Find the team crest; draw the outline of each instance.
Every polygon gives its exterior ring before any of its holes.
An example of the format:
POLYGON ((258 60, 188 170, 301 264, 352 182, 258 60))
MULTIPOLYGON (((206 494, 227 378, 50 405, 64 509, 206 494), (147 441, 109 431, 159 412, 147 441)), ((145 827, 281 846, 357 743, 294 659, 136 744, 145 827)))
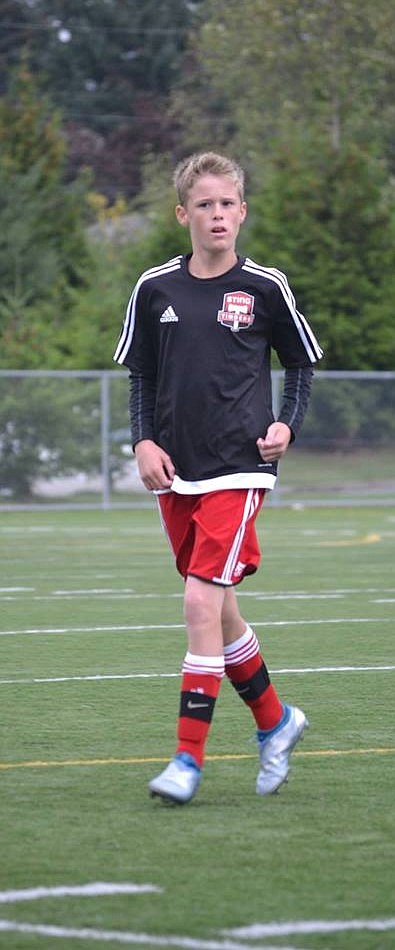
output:
POLYGON ((239 330, 248 328, 253 324, 255 317, 253 312, 254 300, 254 296, 241 291, 237 292, 224 294, 222 309, 218 311, 217 320, 224 326, 228 327, 234 332, 238 332, 239 330))

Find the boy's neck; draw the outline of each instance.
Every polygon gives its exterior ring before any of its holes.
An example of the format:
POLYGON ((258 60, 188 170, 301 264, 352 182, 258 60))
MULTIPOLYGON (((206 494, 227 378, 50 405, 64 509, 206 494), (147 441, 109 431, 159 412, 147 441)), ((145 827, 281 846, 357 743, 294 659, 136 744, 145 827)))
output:
POLYGON ((237 262, 238 258, 236 252, 233 251, 225 255, 205 256, 200 254, 192 253, 188 263, 188 270, 191 275, 200 279, 209 278, 220 276, 230 270, 237 262))

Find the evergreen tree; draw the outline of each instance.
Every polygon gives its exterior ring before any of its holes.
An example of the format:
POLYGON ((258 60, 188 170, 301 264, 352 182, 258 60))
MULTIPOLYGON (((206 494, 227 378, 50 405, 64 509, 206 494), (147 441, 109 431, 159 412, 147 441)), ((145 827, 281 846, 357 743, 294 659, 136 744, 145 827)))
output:
POLYGON ((195 22, 202 0, 91 0, 87 4, 76 0, 19 0, 6 0, 0 11, 0 36, 4 37, 3 47, 0 40, 0 87, 6 88, 9 66, 27 49, 32 72, 40 76, 42 87, 48 91, 54 104, 62 109, 64 130, 69 143, 67 169, 68 178, 72 180, 87 163, 94 174, 95 188, 115 200, 118 194, 135 195, 139 191, 141 158, 148 147, 160 152, 171 147, 174 137, 174 121, 168 109, 170 90, 179 77, 189 31, 195 22))
POLYGON ((385 0, 376 0, 375 6, 359 0, 332 0, 319 3, 295 0, 243 0, 206 0, 203 7, 200 27, 191 35, 181 82, 173 91, 173 108, 188 148, 200 147, 201 143, 224 147, 243 158, 253 174, 260 171, 261 157, 271 155, 280 131, 291 140, 295 125, 302 125, 307 133, 313 127, 328 138, 335 149, 347 141, 370 143, 374 138, 386 154, 390 167, 395 168, 393 145, 394 114, 393 99, 394 71, 393 40, 395 28, 395 8, 385 0))
POLYGON ((138 202, 134 206, 141 212, 139 224, 126 242, 115 226, 116 238, 112 241, 101 239, 92 246, 93 265, 87 287, 75 291, 71 322, 71 350, 64 365, 76 368, 114 368, 112 358, 123 315, 133 286, 142 272, 190 249, 189 232, 178 224, 175 215, 176 197, 171 183, 171 165, 167 157, 158 158, 152 155, 145 158, 143 174, 144 185, 138 202))
POLYGON ((258 261, 285 270, 297 293, 299 306, 312 321, 325 351, 325 361, 322 366, 329 369, 393 369, 395 357, 395 339, 393 331, 393 295, 395 288, 395 244, 394 240, 395 196, 389 187, 385 166, 373 154, 352 145, 334 151, 327 143, 303 140, 280 148, 262 189, 250 203, 251 226, 249 236, 249 251, 258 261))
POLYGON ((0 304, 1 366, 26 367, 40 365, 59 365, 69 346, 65 324, 70 307, 70 288, 82 285, 89 260, 85 237, 83 212, 84 192, 82 182, 77 182, 73 188, 66 188, 62 180, 65 146, 58 116, 53 113, 49 100, 42 96, 24 61, 15 74, 6 97, 0 101, 0 304))

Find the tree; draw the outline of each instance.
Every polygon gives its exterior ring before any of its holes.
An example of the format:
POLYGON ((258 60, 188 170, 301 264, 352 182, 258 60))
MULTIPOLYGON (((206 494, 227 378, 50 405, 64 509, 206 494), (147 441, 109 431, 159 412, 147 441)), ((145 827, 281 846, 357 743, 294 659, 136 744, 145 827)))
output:
POLYGON ((73 188, 66 188, 62 181, 65 146, 58 115, 54 114, 49 100, 41 95, 24 61, 15 74, 6 97, 0 100, 0 333, 2 340, 0 365, 18 367, 42 365, 50 355, 57 365, 69 348, 65 324, 70 306, 70 288, 80 286, 83 282, 89 259, 84 231, 84 184, 77 181, 73 188))
POLYGON ((61 380, 44 377, 40 378, 9 378, 0 378, 0 491, 12 492, 15 498, 23 500, 31 497, 37 477, 48 478, 82 471, 96 473, 100 471, 101 460, 99 384, 97 380, 72 378, 61 380))
POLYGON ((104 130, 122 114, 126 117, 133 117, 135 99, 142 93, 144 97, 151 93, 162 101, 179 72, 183 50, 199 3, 190 3, 186 0, 95 0, 81 4, 80 0, 36 0, 29 10, 33 29, 29 37, 29 53, 33 69, 45 74, 54 102, 62 108, 64 114, 78 119, 89 116, 88 126, 104 130))
POLYGON ((373 7, 365 2, 332 0, 276 3, 272 0, 206 0, 201 28, 191 40, 188 58, 190 73, 173 95, 173 111, 180 124, 182 141, 189 149, 212 146, 230 151, 248 169, 251 221, 241 236, 240 247, 254 253, 257 259, 280 266, 288 273, 298 293, 299 302, 312 319, 323 340, 328 368, 392 368, 395 355, 392 308, 394 284, 394 193, 391 169, 395 168, 393 145, 393 101, 394 58, 391 47, 395 26, 395 10, 382 0, 373 7))
POLYGON ((395 30, 395 9, 384 0, 380 0, 373 6, 364 0, 325 0, 319 3, 314 0, 285 0, 280 4, 273 0, 205 0, 201 27, 191 39, 188 63, 190 75, 183 78, 174 100, 174 111, 189 145, 211 140, 214 145, 227 141, 227 148, 244 157, 252 172, 261 173, 263 156, 273 153, 273 144, 280 134, 291 139, 294 125, 301 126, 307 131, 312 127, 326 135, 335 149, 349 139, 368 142, 375 138, 382 146, 393 133, 393 99, 394 63, 392 40, 395 30), (190 122, 191 111, 194 118, 193 129, 190 122))
POLYGON ((75 368, 115 368, 112 359, 126 305, 135 282, 143 271, 190 249, 189 233, 177 223, 174 210, 176 201, 171 182, 171 166, 167 156, 157 157, 152 155, 145 158, 142 175, 144 184, 139 200, 135 202, 138 223, 128 237, 117 228, 117 220, 113 217, 115 235, 110 241, 102 236, 91 245, 93 262, 87 285, 73 294, 73 306, 70 318, 70 331, 71 349, 63 365, 75 368))
MULTIPOLYGON (((7 67, 10 57, 27 48, 32 72, 39 75, 54 104, 62 110, 64 127, 70 146, 69 181, 86 163, 92 168, 96 187, 114 200, 119 192, 130 195, 138 193, 141 155, 149 147, 161 152, 172 144, 174 122, 168 111, 169 92, 179 75, 189 29, 194 25, 201 0, 113 0, 92 0, 82 4, 77 0, 38 0, 15 3, 8 0, 9 11, 0 18, 6 40, 3 57, 3 84, 7 81, 7 67)), ((0 82, 2 60, 0 46, 0 82)))
POLYGON ((324 367, 330 369, 393 369, 395 357, 395 339, 393 331, 393 297, 395 289, 395 193, 388 185, 386 166, 373 153, 351 145, 334 150, 328 143, 303 139, 279 150, 261 190, 250 203, 249 253, 257 259, 286 271, 297 293, 299 306, 313 322, 325 352, 324 367))
POLYGON ((10 72, 15 68, 20 59, 21 52, 28 44, 32 34, 32 10, 28 3, 17 0, 2 0, 0 15, 0 94, 4 94, 7 89, 10 72))

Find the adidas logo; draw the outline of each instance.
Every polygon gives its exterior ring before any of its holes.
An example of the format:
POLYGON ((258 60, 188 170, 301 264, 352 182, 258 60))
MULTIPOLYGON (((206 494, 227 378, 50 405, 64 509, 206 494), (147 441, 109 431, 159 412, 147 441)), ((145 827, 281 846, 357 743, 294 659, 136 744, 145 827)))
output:
POLYGON ((160 323, 174 322, 178 322, 178 318, 179 319, 172 306, 169 306, 163 313, 160 318, 160 323))

